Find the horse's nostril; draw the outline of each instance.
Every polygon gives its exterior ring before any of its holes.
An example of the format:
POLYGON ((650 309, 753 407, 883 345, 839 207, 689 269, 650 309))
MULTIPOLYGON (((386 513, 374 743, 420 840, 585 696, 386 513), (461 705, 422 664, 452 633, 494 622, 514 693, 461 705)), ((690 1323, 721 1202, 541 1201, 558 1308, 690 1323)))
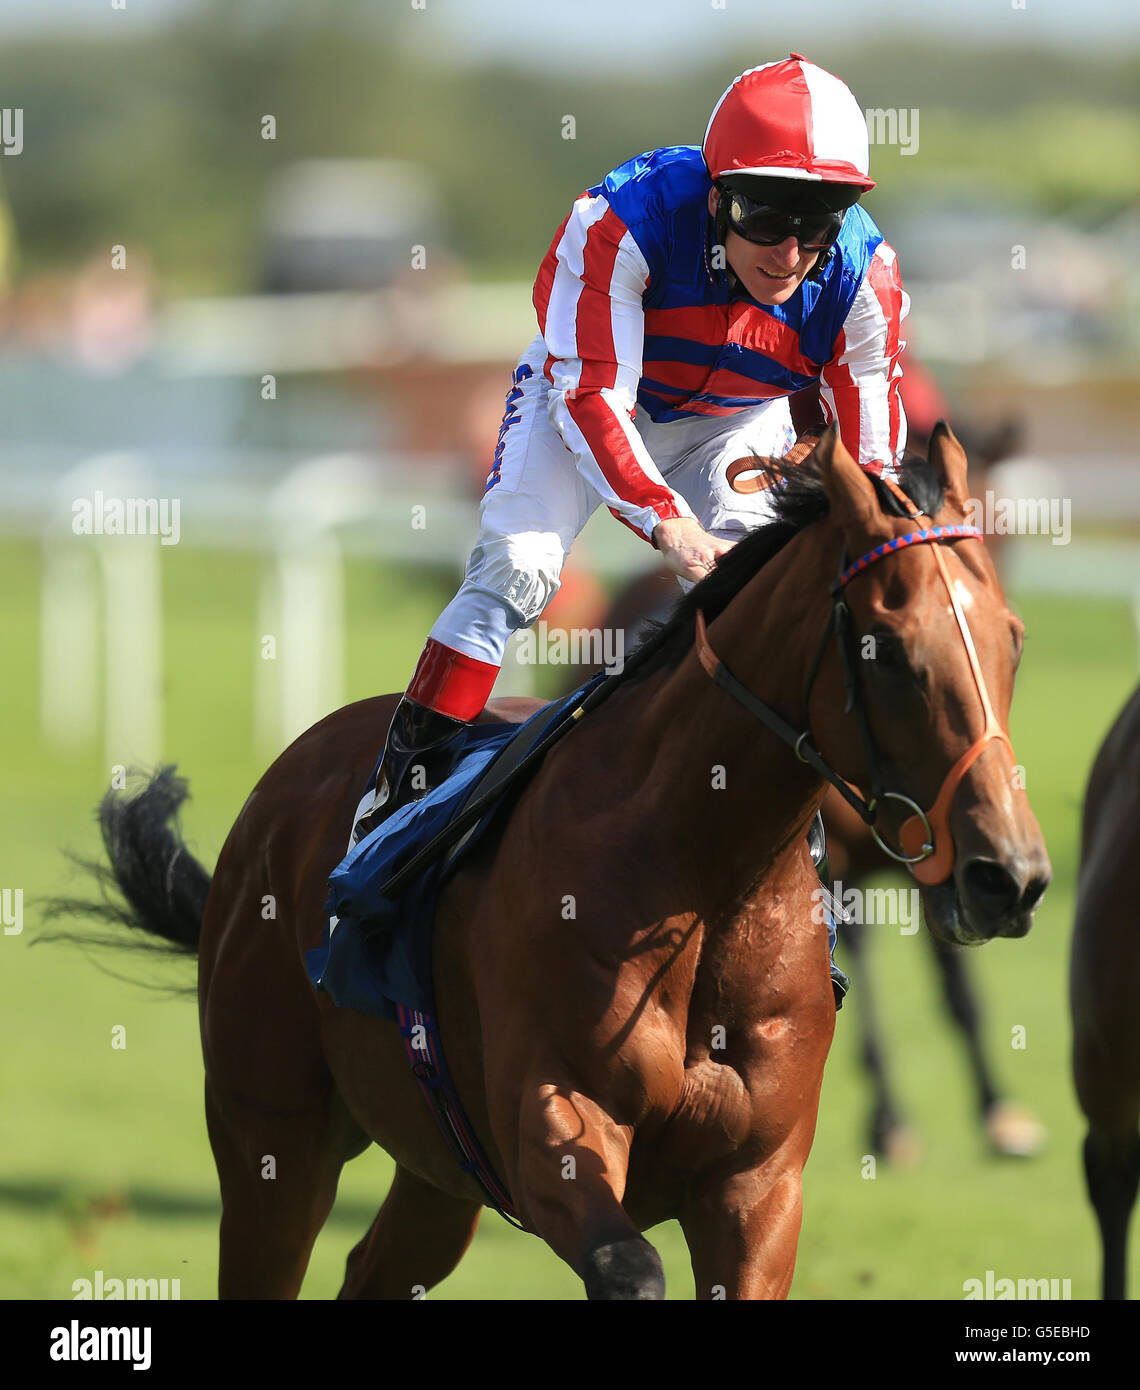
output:
POLYGON ((998 916, 1009 912, 1018 904, 1022 894, 1021 886, 1001 864, 995 861, 974 859, 966 867, 964 876, 969 894, 987 915, 998 916))
POLYGON ((1024 911, 1030 912, 1035 909, 1051 881, 1050 876, 1044 875, 1030 880, 1023 893, 1021 906, 1024 911))

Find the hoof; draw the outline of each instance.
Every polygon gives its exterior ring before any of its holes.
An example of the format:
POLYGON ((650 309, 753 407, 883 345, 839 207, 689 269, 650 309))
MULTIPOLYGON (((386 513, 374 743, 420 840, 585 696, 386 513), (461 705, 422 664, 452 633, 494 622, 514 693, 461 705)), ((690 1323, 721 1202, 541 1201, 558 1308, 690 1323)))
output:
POLYGON ((900 1169, 908 1169, 917 1167, 923 1156, 923 1143, 917 1131, 907 1124, 899 1124, 889 1128, 884 1134, 882 1144, 882 1152, 888 1163, 900 1169))
POLYGON ((992 1152, 1002 1156, 1033 1157, 1041 1152, 1048 1132, 1030 1109, 1014 1102, 1002 1101, 994 1104, 987 1110, 985 1118, 985 1132, 988 1145, 992 1152))
POLYGON ((641 1237, 631 1237, 595 1247, 587 1254, 582 1272, 588 1298, 624 1301, 662 1300, 665 1296, 665 1280, 660 1258, 652 1245, 641 1237))

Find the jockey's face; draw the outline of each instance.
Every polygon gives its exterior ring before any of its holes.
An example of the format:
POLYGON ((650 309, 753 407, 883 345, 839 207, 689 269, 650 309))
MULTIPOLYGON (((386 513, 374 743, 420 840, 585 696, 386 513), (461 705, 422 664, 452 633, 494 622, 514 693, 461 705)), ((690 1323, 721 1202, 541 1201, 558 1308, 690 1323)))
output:
MULTIPOLYGON (((725 251, 728 264, 751 297, 764 305, 779 305, 789 300, 819 259, 820 252, 802 252, 796 237, 790 236, 776 246, 762 246, 748 241, 729 228, 726 232, 725 251)), ((719 190, 714 187, 709 193, 709 210, 714 217, 720 198, 719 190)))

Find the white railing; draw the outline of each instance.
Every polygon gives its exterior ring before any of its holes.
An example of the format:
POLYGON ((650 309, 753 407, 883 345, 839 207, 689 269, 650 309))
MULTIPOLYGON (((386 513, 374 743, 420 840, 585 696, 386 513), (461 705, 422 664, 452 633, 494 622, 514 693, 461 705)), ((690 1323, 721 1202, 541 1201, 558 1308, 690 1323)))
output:
MULTIPOLYGON (((40 719, 45 740, 61 752, 76 752, 100 740, 108 766, 155 763, 163 752, 161 538, 158 534, 113 534, 107 508, 132 500, 177 504, 178 544, 194 548, 253 551, 262 555, 253 650, 254 740, 260 752, 275 752, 343 702, 346 641, 344 566, 348 558, 381 558, 408 566, 453 566, 457 583, 477 531, 478 499, 454 495, 454 478, 465 476, 455 461, 339 453, 294 461, 273 474, 259 461, 260 482, 235 479, 241 456, 205 471, 139 453, 99 454, 61 468, 63 454, 52 451, 39 468, 0 475, 0 533, 39 536, 42 545, 40 719), (85 533, 82 510, 94 516, 94 534, 85 533)), ((588 525, 575 549, 577 559, 604 576, 618 578, 642 569, 652 553, 602 513, 588 525)), ((528 669, 508 660, 497 694, 526 693, 528 669)))
MULTIPOLYGON (((40 714, 43 734, 52 747, 71 752, 100 740, 109 766, 155 762, 163 752, 161 539, 158 535, 83 534, 76 509, 101 499, 159 499, 180 505, 177 543, 194 548, 253 551, 261 556, 256 632, 253 638, 254 741, 261 752, 274 752, 343 702, 346 646, 344 568, 347 558, 381 558, 408 566, 452 566, 457 582, 477 529, 478 499, 455 494, 455 479, 467 476, 458 459, 340 453, 304 458, 238 454, 211 459, 208 471, 189 455, 110 452, 65 463, 66 450, 6 451, 0 454, 0 532, 38 536, 42 544, 40 714), (273 652, 267 658, 262 638, 272 638, 273 652)), ((1010 539, 1002 561, 1011 592, 1115 597, 1135 605, 1140 625, 1140 543, 1074 538, 1063 547, 1041 536, 1010 539)), ((1064 472, 1075 521, 1140 519, 1140 493, 1121 493, 1128 471, 1108 460, 1064 472)), ((637 572, 653 561, 651 550, 599 510, 575 544, 575 561, 612 581, 637 572)), ((1057 472, 1025 462, 1005 472, 1020 490, 1062 487, 1057 472)), ((508 660, 497 693, 525 693, 529 668, 508 660)))

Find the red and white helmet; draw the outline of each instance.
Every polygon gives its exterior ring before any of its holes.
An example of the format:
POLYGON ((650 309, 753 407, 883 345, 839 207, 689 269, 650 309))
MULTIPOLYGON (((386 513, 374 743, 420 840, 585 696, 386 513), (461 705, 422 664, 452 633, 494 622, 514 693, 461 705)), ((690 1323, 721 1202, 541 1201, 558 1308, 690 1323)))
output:
POLYGON ((864 115, 847 85, 831 74, 794 53, 788 58, 749 69, 734 80, 714 107, 703 142, 704 157, 712 179, 744 174, 854 185, 865 191, 876 186, 868 177, 868 136, 864 115))

